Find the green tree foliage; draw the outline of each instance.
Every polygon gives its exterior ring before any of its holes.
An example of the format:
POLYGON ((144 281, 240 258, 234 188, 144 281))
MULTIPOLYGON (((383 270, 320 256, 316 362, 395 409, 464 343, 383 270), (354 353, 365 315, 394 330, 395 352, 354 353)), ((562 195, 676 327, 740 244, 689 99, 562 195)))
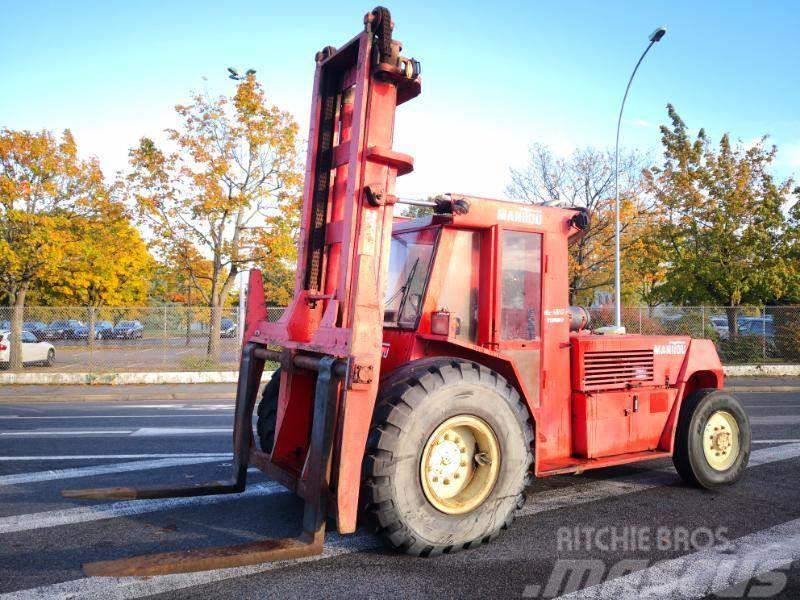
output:
POLYGON ((702 128, 693 140, 687 126, 671 104, 667 106, 672 127, 661 126, 665 160, 662 167, 653 167, 645 171, 645 181, 649 192, 653 194, 661 211, 660 217, 647 234, 656 238, 666 272, 658 287, 660 299, 674 303, 723 305, 727 307, 729 330, 732 336, 737 336, 737 306, 744 304, 760 304, 785 297, 797 285, 797 265, 788 254, 787 233, 791 224, 784 209, 791 200, 792 181, 776 182, 769 171, 777 152, 776 146, 766 147, 766 137, 754 145, 732 144, 727 133, 715 148, 702 128))

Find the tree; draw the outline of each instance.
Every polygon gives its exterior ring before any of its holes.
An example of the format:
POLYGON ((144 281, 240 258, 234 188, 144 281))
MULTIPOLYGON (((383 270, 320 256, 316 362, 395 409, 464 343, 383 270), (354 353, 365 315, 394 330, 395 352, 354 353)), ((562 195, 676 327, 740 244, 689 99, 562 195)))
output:
MULTIPOLYGON (((520 169, 511 168, 511 182, 505 191, 509 197, 535 204, 558 203, 568 207, 584 207, 589 211, 591 222, 588 232, 571 246, 569 261, 570 303, 591 302, 594 290, 607 287, 613 283, 614 245, 614 153, 588 148, 578 149, 568 159, 556 158, 546 145, 534 144, 530 150, 527 164, 520 169)), ((638 238, 637 232, 641 229, 642 217, 649 209, 640 193, 642 157, 635 153, 624 153, 620 159, 621 233, 621 252, 628 255, 630 243, 638 238)))
POLYGON ((59 263, 59 270, 46 273, 31 288, 30 297, 44 305, 78 305, 89 307, 88 320, 89 328, 88 343, 94 343, 95 310, 105 306, 130 306, 143 303, 147 298, 153 266, 153 261, 140 234, 131 224, 121 205, 114 203, 109 203, 92 216, 73 216, 67 224, 68 234, 73 243, 67 245, 59 263))
POLYGON ((703 128, 692 141, 687 127, 672 105, 667 105, 671 127, 661 126, 665 160, 662 168, 653 167, 645 172, 646 184, 665 212, 656 230, 667 273, 660 286, 662 297, 678 303, 695 304, 707 303, 726 306, 730 336, 738 334, 737 307, 743 303, 758 304, 778 300, 787 295, 796 284, 797 270, 787 250, 788 223, 784 205, 791 202, 791 180, 776 182, 768 171, 777 153, 776 146, 766 147, 766 136, 753 145, 732 144, 728 133, 722 136, 718 148, 714 148, 703 128))
POLYGON ((263 243, 265 232, 279 234, 287 221, 296 222, 300 204, 301 171, 298 167, 297 125, 291 115, 268 104, 262 87, 252 74, 238 84, 232 98, 221 97, 212 99, 202 94, 195 95, 189 105, 175 107, 181 121, 180 128, 167 131, 175 150, 165 154, 151 139, 143 138, 130 154, 132 170, 127 179, 128 191, 141 220, 153 233, 153 244, 162 257, 179 261, 211 313, 208 354, 214 361, 219 357, 221 309, 230 295, 239 271, 252 262, 280 260, 263 243), (211 261, 210 273, 198 268, 192 249, 211 261))
POLYGON ((84 161, 78 158, 76 142, 67 129, 58 140, 51 132, 17 131, 3 128, 0 132, 0 280, 11 306, 11 368, 22 367, 21 335, 26 297, 31 285, 58 270, 63 257, 77 241, 70 232, 72 219, 81 216, 88 217, 108 203, 108 190, 96 160, 84 161))

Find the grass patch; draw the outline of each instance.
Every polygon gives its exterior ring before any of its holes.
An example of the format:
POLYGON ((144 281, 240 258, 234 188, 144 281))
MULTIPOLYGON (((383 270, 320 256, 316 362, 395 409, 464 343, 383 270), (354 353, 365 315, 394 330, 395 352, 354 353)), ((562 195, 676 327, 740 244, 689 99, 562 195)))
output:
POLYGON ((182 370, 188 371, 221 370, 231 370, 231 365, 227 363, 222 363, 206 355, 190 355, 188 356, 184 356, 179 359, 179 364, 182 370))

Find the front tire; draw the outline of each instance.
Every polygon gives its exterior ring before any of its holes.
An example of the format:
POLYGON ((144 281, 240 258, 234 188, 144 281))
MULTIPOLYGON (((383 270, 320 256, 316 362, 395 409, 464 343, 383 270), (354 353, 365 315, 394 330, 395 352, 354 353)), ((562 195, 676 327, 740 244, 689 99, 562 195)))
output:
POLYGON ((262 451, 266 453, 271 453, 274 445, 274 439, 277 417, 277 411, 281 373, 281 369, 277 368, 274 372, 270 380, 264 387, 262 393, 262 397, 257 410, 257 432, 262 451))
POLYGON ((51 348, 51 349, 48 350, 47 358, 45 362, 46 367, 51 367, 54 365, 55 361, 55 350, 51 348))
POLYGON ((428 556, 468 548, 491 541, 512 523, 517 509, 524 504, 524 489, 532 462, 532 427, 528 412, 516 390, 499 374, 479 364, 449 358, 428 361, 410 377, 390 377, 379 394, 364 463, 361 497, 363 513, 371 526, 390 546, 418 556, 428 556))
POLYGON ((740 403, 732 394, 719 389, 702 389, 694 392, 685 399, 681 407, 675 438, 673 461, 676 469, 683 480, 691 485, 709 489, 732 484, 740 479, 748 463, 751 446, 751 430, 748 417, 740 403))

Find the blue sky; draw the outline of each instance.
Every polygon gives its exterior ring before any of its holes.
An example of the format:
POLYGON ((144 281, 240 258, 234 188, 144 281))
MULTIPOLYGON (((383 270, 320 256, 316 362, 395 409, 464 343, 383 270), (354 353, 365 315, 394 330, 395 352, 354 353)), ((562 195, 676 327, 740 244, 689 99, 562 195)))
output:
MULTIPOLYGON (((800 175, 800 86, 797 30, 800 23, 800 3, 792 2, 442 2, 403 1, 388 4, 396 24, 395 37, 405 43, 405 54, 422 60, 423 95, 399 109, 394 148, 416 156, 416 172, 400 180, 399 194, 409 196, 455 191, 502 197, 510 166, 522 164, 530 142, 546 143, 562 154, 578 146, 612 147, 618 107, 628 77, 652 30, 664 24, 668 35, 650 52, 634 83, 623 123, 623 145, 658 154, 658 124, 666 121, 665 103, 672 102, 692 129, 703 126, 715 139, 726 131, 746 141, 767 133, 781 149, 775 171, 778 176, 800 175)), ((363 2, 206 2, 150 1, 58 2, 2 0, 0 126, 35 129, 72 129, 84 154, 98 156, 108 174, 125 166, 128 149, 143 135, 155 136, 175 122, 173 107, 195 89, 224 94, 232 89, 225 67, 256 68, 273 102, 294 113, 304 129, 307 125, 314 52, 326 45, 341 45, 359 30, 363 14, 374 6, 363 2)))

